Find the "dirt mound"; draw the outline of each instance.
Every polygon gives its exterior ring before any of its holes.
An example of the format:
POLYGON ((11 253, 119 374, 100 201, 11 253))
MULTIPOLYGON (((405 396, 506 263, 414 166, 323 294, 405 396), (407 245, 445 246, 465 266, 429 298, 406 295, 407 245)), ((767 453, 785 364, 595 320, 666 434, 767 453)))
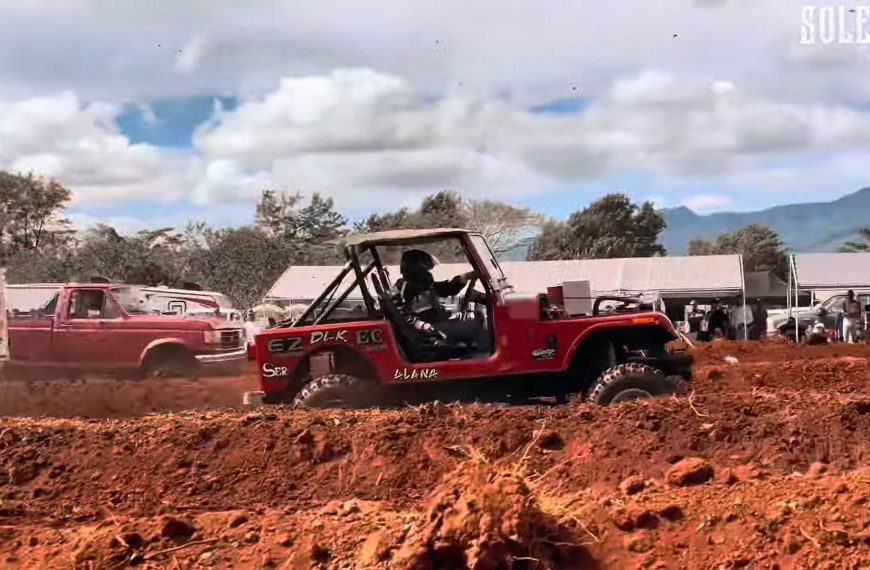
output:
MULTIPOLYGON (((93 416, 115 414, 119 419, 0 418, 0 568, 257 568, 310 569, 467 568, 702 568, 780 567, 854 568, 870 566, 870 469, 870 365, 857 355, 801 346, 790 361, 770 362, 770 352, 792 350, 772 343, 758 348, 763 356, 740 352, 741 342, 708 349, 694 380, 692 397, 658 399, 605 408, 581 404, 550 407, 431 405, 387 411, 306 411, 275 407, 256 410, 218 409, 135 416, 146 411, 138 391, 127 408, 92 407, 93 416), (730 354, 740 361, 734 366, 723 361, 730 354)), ((153 406, 183 406, 170 395, 153 406)), ((201 394, 191 389, 189 402, 202 407, 201 394)), ((58 401, 55 412, 71 410, 58 401)))
POLYGON ((691 351, 695 358, 695 363, 700 366, 724 363, 727 356, 735 357, 740 363, 759 362, 779 362, 799 360, 833 359, 845 357, 866 358, 870 357, 870 344, 841 344, 843 343, 810 346, 805 344, 799 344, 783 339, 758 342, 716 340, 708 343, 697 343, 695 349, 691 351))
POLYGON ((725 364, 700 366, 695 369, 692 385, 697 392, 707 393, 720 392, 738 392, 762 389, 779 391, 783 390, 820 391, 832 393, 867 393, 870 389, 870 360, 852 357, 800 360, 778 362, 750 362, 745 364, 731 365, 725 364))
POLYGON ((380 412, 301 411, 275 408, 257 412, 217 411, 150 416, 118 421, 0 419, 0 485, 5 485, 0 521, 98 521, 118 510, 139 517, 158 516, 171 508, 219 510, 313 504, 331 500, 391 501, 401 508, 420 502, 440 480, 471 457, 482 456, 491 461, 516 461, 523 455, 530 470, 573 488, 614 487, 630 476, 657 478, 682 457, 702 455, 723 469, 753 463, 782 476, 824 459, 842 470, 857 467, 870 449, 870 398, 862 393, 760 389, 742 394, 701 388, 690 398, 672 398, 609 408, 581 405, 551 407, 439 406, 380 412))
POLYGON ((516 471, 500 471, 485 463, 472 461, 446 478, 430 499, 427 514, 397 552, 391 566, 398 569, 455 569, 494 570, 507 567, 566 568, 583 568, 591 565, 584 550, 568 528, 562 526, 550 515, 543 512, 524 478, 516 471))

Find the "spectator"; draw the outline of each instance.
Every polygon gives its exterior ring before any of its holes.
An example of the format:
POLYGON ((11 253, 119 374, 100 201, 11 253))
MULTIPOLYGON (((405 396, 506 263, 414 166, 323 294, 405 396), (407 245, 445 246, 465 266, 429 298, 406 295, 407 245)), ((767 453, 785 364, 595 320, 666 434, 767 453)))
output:
POLYGON ((862 309, 859 301, 855 298, 855 294, 853 290, 847 291, 847 299, 844 304, 843 311, 843 338, 846 343, 855 343, 857 329, 860 325, 862 316, 862 309))
POLYGON ((256 322, 254 310, 247 310, 245 317, 244 327, 246 339, 248 343, 252 343, 255 335, 263 328, 256 322))
POLYGON ((708 333, 712 338, 721 338, 725 336, 728 326, 728 317, 723 307, 722 307, 720 299, 714 299, 711 305, 711 308, 707 315, 708 333))
POLYGON ((704 316, 703 311, 699 310, 696 299, 690 302, 687 318, 689 328, 689 332, 692 338, 699 339, 700 337, 701 327, 704 316))
POLYGON ((749 340, 749 331, 753 324, 754 320, 754 315, 751 306, 745 304, 745 300, 742 293, 735 298, 735 305, 731 312, 730 324, 731 324, 733 338, 739 340, 749 340))
POLYGON ((750 340, 760 340, 766 336, 768 313, 761 299, 756 297, 752 305, 753 324, 750 330, 750 340))

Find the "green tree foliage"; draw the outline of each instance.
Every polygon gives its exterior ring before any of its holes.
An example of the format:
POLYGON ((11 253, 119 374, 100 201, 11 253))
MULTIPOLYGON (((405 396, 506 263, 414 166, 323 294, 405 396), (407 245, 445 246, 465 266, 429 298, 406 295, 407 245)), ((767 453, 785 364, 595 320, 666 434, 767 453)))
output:
POLYGON ((355 231, 364 232, 372 232, 404 228, 424 229, 429 228, 461 228, 479 231, 487 240, 496 255, 504 254, 517 246, 524 234, 542 226, 543 222, 542 217, 528 209, 501 202, 490 200, 469 200, 452 191, 442 191, 426 197, 418 210, 401 209, 383 214, 374 214, 354 226, 355 231))
POLYGON ((293 263, 293 247, 283 239, 279 239, 257 226, 215 230, 202 224, 190 225, 185 233, 186 247, 186 276, 191 280, 200 284, 207 289, 220 291, 229 296, 240 307, 250 307, 258 303, 281 274, 293 263))
POLYGON ((114 281, 147 285, 179 285, 185 270, 185 252, 183 238, 171 228, 143 231, 131 236, 123 236, 109 225, 97 225, 81 234, 78 239, 56 246, 48 246, 17 256, 10 263, 8 277, 11 281, 25 282, 30 281, 86 281, 95 276, 105 277, 114 281))
POLYGON ((304 199, 300 194, 292 194, 282 191, 264 190, 256 207, 256 226, 273 236, 279 238, 292 247, 292 262, 299 265, 319 265, 340 263, 342 260, 338 241, 345 233, 346 219, 335 210, 333 200, 314 193, 307 204, 303 205, 304 199))
POLYGON ((528 255, 529 260, 543 260, 601 258, 641 257, 665 255, 666 251, 659 241, 659 236, 666 226, 663 217, 649 201, 639 205, 631 202, 627 195, 620 193, 606 195, 579 211, 574 212, 566 222, 552 221, 545 224, 540 234, 531 245, 528 255))
POLYGON ((740 229, 722 234, 713 242, 699 238, 692 239, 687 252, 688 255, 712 255, 741 254, 743 258, 744 271, 769 271, 784 279, 788 276, 788 254, 780 238, 773 230, 766 226, 758 224, 751 224, 740 229))
POLYGON ((56 180, 34 176, 32 173, 23 175, 0 170, 0 263, 7 263, 10 257, 28 250, 35 250, 48 243, 55 243, 62 240, 69 232, 68 222, 58 216, 71 197, 69 190, 56 180))
POLYGON ((849 241, 839 250, 842 252, 870 252, 870 226, 863 228, 859 231, 859 241, 849 241))

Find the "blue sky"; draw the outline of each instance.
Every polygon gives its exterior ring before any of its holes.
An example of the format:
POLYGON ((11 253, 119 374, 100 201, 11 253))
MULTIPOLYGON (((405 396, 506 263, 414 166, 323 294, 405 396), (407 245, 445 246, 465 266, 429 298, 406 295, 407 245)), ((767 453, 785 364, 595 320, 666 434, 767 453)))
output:
POLYGON ((668 207, 685 205, 701 212, 760 209, 783 203, 834 199, 869 184, 865 158, 870 155, 870 45, 801 45, 800 2, 789 0, 730 1, 672 0, 635 6, 628 19, 623 6, 602 0, 568 1, 558 7, 522 0, 509 10, 495 0, 467 3, 451 0, 424 7, 388 0, 363 11, 334 0, 305 5, 263 0, 256 11, 235 3, 216 1, 206 10, 195 0, 181 0, 159 8, 142 0, 106 5, 73 0, 46 11, 34 3, 0 5, 0 53, 19 55, 0 58, 0 168, 55 176, 74 191, 69 214, 79 226, 107 222, 127 230, 156 225, 183 225, 192 218, 223 226, 251 220, 257 194, 266 187, 329 195, 352 220, 376 211, 416 205, 427 194, 449 187, 473 198, 492 198, 518 203, 561 219, 604 193, 618 191, 668 207))

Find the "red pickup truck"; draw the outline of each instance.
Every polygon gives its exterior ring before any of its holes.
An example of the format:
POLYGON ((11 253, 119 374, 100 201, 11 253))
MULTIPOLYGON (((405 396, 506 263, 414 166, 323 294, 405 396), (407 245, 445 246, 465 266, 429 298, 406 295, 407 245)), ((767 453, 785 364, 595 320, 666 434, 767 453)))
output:
POLYGON ((89 283, 57 286, 39 291, 39 287, 18 290, 13 286, 6 289, 9 349, 9 359, 6 363, 6 373, 10 375, 29 369, 121 373, 135 372, 152 377, 176 376, 197 377, 203 374, 233 372, 238 371, 246 360, 244 329, 218 317, 196 317, 155 314, 148 309, 147 299, 139 287, 121 284, 89 283), (35 308, 26 307, 27 303, 39 305, 35 308))

